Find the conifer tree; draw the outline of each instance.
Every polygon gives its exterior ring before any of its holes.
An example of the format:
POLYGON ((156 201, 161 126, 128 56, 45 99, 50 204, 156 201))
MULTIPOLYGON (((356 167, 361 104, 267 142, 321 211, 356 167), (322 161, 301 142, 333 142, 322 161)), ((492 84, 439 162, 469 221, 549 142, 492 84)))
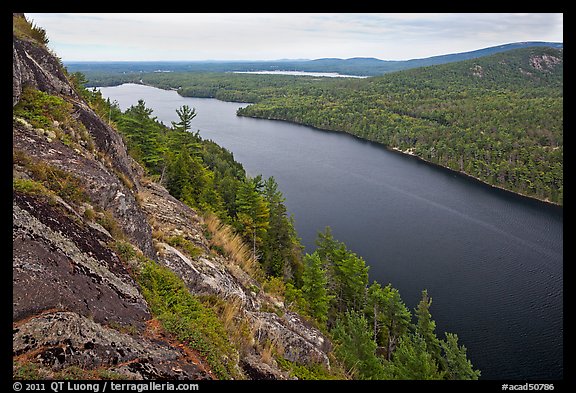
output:
POLYGON ((384 374, 387 379, 414 380, 438 380, 443 379, 443 373, 438 370, 438 366, 432 354, 427 351, 427 346, 423 337, 418 334, 406 334, 401 340, 392 360, 387 362, 384 367, 384 374))
POLYGON ((410 325, 411 315, 401 298, 397 289, 392 288, 390 284, 383 288, 376 281, 367 290, 367 299, 366 312, 372 319, 374 339, 382 346, 386 349, 386 354, 387 360, 390 360, 400 337, 404 335, 408 330, 410 325))
POLYGON ((332 332, 336 345, 335 352, 339 359, 342 359, 345 365, 356 379, 381 379, 383 375, 383 366, 380 360, 375 353, 377 346, 371 336, 371 332, 366 319, 361 313, 353 311, 347 311, 337 322, 335 327, 332 332))
POLYGON ((256 258, 257 246, 262 245, 264 236, 269 226, 269 216, 270 212, 267 202, 260 193, 262 186, 260 175, 252 179, 248 179, 243 183, 241 183, 237 193, 236 199, 237 219, 247 241, 251 243, 253 247, 253 252, 256 258))
POLYGON ((327 280, 326 273, 322 268, 322 263, 317 253, 315 251, 312 255, 308 254, 304 257, 304 268, 302 276, 302 280, 303 284, 301 290, 310 307, 310 314, 320 322, 320 323, 325 324, 327 320, 330 298, 327 291, 327 280))
POLYGON ((196 115, 195 108, 191 108, 187 105, 183 105, 178 109, 175 110, 180 120, 179 122, 172 122, 172 125, 175 130, 186 131, 191 128, 191 121, 196 115))
POLYGON ((472 364, 466 355, 466 350, 465 346, 458 346, 458 338, 456 334, 446 333, 446 340, 441 342, 441 344, 444 354, 446 373, 447 379, 456 380, 477 380, 480 376, 481 372, 478 370, 474 370, 472 364))
POLYGON ((425 288, 422 292, 421 300, 415 310, 415 314, 417 318, 416 333, 420 335, 424 340, 427 351, 431 354, 438 364, 442 362, 440 342, 436 335, 435 331, 436 323, 432 318, 429 310, 432 303, 432 299, 429 296, 425 288))

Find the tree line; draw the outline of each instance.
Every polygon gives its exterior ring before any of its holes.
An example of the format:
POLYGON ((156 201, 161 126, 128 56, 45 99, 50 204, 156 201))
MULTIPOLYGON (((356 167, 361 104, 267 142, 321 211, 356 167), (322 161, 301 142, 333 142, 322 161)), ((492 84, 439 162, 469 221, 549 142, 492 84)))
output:
MULTIPOLYGON (((478 379, 480 372, 474 369, 456 335, 447 333, 445 339, 438 339, 429 310, 432 301, 426 291, 422 291, 422 298, 413 315, 403 302, 398 291, 389 284, 383 287, 378 282, 368 283, 368 267, 363 259, 346 248, 345 244, 333 238, 330 228, 318 234, 317 249, 311 254, 305 254, 284 203, 284 198, 274 178, 248 177, 241 164, 235 161, 231 152, 189 130, 191 120, 196 114, 195 109, 184 106, 176 109, 180 120, 169 127, 158 121, 143 100, 123 111, 114 103, 103 99, 99 91, 84 89, 82 93, 96 111, 115 125, 125 140, 131 155, 142 164, 149 176, 165 185, 172 195, 199 211, 213 213, 233 227, 253 249, 264 272, 266 282, 279 284, 288 307, 303 314, 335 343, 334 354, 345 369, 348 376, 355 379, 478 379)), ((78 84, 85 80, 82 75, 72 75, 78 84)))
POLYGON ((151 73, 138 75, 138 79, 109 75, 109 83, 140 82, 163 88, 177 89, 182 96, 209 97, 227 101, 249 102, 254 104, 238 110, 239 115, 290 121, 323 129, 346 132, 417 156, 425 160, 471 176, 491 185, 562 205, 563 201, 563 53, 561 49, 534 47, 509 51, 481 58, 447 64, 416 68, 365 79, 323 78, 282 75, 255 75, 220 73, 151 73))

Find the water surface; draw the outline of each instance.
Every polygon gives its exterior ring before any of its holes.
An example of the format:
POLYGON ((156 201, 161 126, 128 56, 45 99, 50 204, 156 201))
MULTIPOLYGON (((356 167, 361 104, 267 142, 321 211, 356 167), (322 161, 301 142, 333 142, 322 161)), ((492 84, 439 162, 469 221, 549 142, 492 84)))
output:
POLYGON ((196 108, 197 116, 192 121, 192 129, 233 152, 236 160, 242 163, 249 174, 275 177, 285 197, 288 210, 295 218, 296 229, 308 251, 312 253, 317 233, 330 225, 335 237, 365 259, 370 268, 370 280, 376 280, 382 284, 393 283, 411 311, 417 306, 421 290, 426 288, 433 299, 431 313, 437 324, 437 335, 443 339, 445 331, 457 334, 474 366, 482 371, 482 379, 563 379, 563 220, 562 209, 500 191, 413 158, 389 151, 376 144, 341 133, 328 132, 284 122, 240 117, 235 114, 242 104, 179 96, 175 91, 166 91, 140 85, 127 84, 117 87, 101 88, 103 95, 117 101, 123 110, 141 98, 166 125, 178 120, 175 109, 185 104, 196 108))

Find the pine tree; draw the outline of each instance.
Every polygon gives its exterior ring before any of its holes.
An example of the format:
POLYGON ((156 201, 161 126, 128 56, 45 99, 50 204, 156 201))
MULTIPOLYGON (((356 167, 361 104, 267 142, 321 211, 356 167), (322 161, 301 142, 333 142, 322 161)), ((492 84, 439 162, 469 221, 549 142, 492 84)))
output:
POLYGON ((444 352, 444 356, 447 379, 456 380, 477 380, 480 376, 481 372, 478 370, 474 370, 472 364, 466 355, 466 348, 463 346, 458 346, 458 338, 456 334, 446 333, 446 341, 442 341, 441 345, 444 352))
POLYGON ((335 314, 339 314, 347 310, 362 310, 364 307, 366 288, 368 284, 368 267, 363 259, 347 249, 345 244, 333 238, 330 227, 326 227, 325 232, 319 234, 316 243, 318 245, 317 252, 324 264, 329 278, 329 284, 330 291, 334 296, 334 309, 335 314))
POLYGON ((267 272, 272 275, 279 277, 283 276, 285 280, 294 279, 298 281, 301 273, 301 253, 302 247, 296 233, 294 227, 292 218, 288 216, 286 207, 284 204, 285 199, 279 189, 274 177, 270 177, 263 183, 263 195, 267 202, 269 210, 269 225, 264 240, 263 251, 263 264, 267 272))
POLYGON ((390 360, 400 337, 404 335, 408 330, 410 325, 411 315, 401 298, 397 289, 392 288, 390 284, 383 288, 376 281, 367 290, 367 299, 366 312, 372 319, 374 339, 381 345, 385 347, 387 360, 390 360))
POLYGON ((269 226, 269 216, 270 212, 267 202, 260 193, 262 186, 260 175, 252 179, 248 179, 244 182, 240 184, 236 197, 237 220, 244 235, 246 240, 252 244, 254 256, 257 257, 256 252, 258 247, 262 245, 264 236, 269 226))
POLYGON ((438 380, 443 379, 443 373, 438 370, 438 366, 432 354, 427 351, 427 346, 423 337, 418 334, 407 334, 402 337, 392 360, 387 362, 384 366, 384 374, 387 379, 414 380, 438 380))
POLYGON ((421 300, 415 310, 415 314, 417 318, 416 333, 420 335, 424 340, 428 352, 433 355, 433 357, 440 365, 442 362, 440 342, 436 335, 435 330, 436 324, 434 320, 433 321, 429 310, 432 303, 432 300, 429 296, 425 288, 422 292, 421 300))
POLYGON ((355 379, 381 379, 383 375, 383 366, 380 360, 375 353, 377 346, 371 336, 371 332, 366 319, 361 313, 352 311, 347 311, 337 322, 332 332, 336 344, 335 353, 339 359, 342 359, 345 365, 353 375, 355 379))
POLYGON ((175 110, 180 120, 179 122, 172 122, 172 125, 175 130, 186 131, 191 128, 191 121, 196 115, 195 108, 191 108, 187 105, 183 105, 178 109, 175 110))
POLYGON ((325 324, 328 317, 329 304, 331 296, 328 295, 327 286, 327 280, 326 273, 322 268, 322 263, 317 253, 316 252, 311 255, 307 253, 304 258, 304 270, 302 276, 302 280, 303 284, 301 290, 310 307, 310 314, 320 322, 320 323, 325 324))

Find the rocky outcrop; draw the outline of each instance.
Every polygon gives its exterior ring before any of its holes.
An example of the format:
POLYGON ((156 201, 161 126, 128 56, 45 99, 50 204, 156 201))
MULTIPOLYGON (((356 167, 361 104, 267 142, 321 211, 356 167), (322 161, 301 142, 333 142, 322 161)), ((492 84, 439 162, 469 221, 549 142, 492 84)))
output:
MULTIPOLYGON (((248 322, 255 337, 255 347, 262 348, 266 342, 273 343, 287 360, 303 364, 315 363, 330 367, 330 363, 327 354, 331 349, 331 343, 320 331, 309 324, 297 314, 287 310, 282 303, 260 291, 260 285, 231 260, 210 252, 208 242, 198 228, 202 228, 202 218, 192 210, 169 195, 163 187, 150 182, 142 192, 145 201, 141 204, 150 221, 163 228, 163 237, 180 236, 187 239, 206 252, 196 257, 190 257, 183 252, 163 242, 158 242, 156 246, 160 250, 158 260, 181 277, 193 294, 215 295, 230 302, 238 302, 241 306, 239 318, 248 322), (271 312, 265 310, 277 310, 271 312)), ((277 376, 283 374, 273 363, 266 366, 264 374, 277 376)), ((249 360, 245 362, 254 373, 256 368, 249 360)), ((255 355, 249 356, 250 360, 259 355, 257 350, 255 355)))
POLYGON ((13 320, 20 320, 49 309, 64 309, 91 316, 96 322, 105 323, 114 321, 122 325, 134 326, 140 329, 144 328, 144 323, 151 318, 147 306, 136 285, 118 258, 106 245, 108 240, 104 234, 76 220, 73 214, 67 213, 62 205, 51 205, 48 201, 14 192, 13 200, 13 320))
POLYGON ((30 86, 42 91, 55 95, 61 94, 78 99, 78 95, 72 87, 67 81, 60 61, 42 46, 32 41, 22 40, 14 37, 13 42, 13 105, 16 105, 21 95, 24 86, 30 86))
POLYGON ((73 88, 62 69, 60 62, 41 44, 13 36, 13 105, 18 105, 24 88, 33 88, 62 98, 70 105, 73 122, 66 125, 57 122, 49 129, 36 128, 23 119, 15 117, 13 121, 13 174, 15 181, 38 180, 38 171, 66 173, 79 180, 84 197, 80 200, 66 200, 49 191, 35 192, 13 189, 13 356, 15 363, 30 362, 41 368, 46 376, 72 366, 88 370, 105 370, 127 378, 146 379, 210 379, 214 377, 202 357, 182 343, 177 343, 160 329, 131 271, 138 265, 129 265, 118 256, 114 246, 120 240, 131 245, 146 257, 169 268, 183 279, 192 294, 214 296, 239 307, 231 323, 243 324, 253 336, 242 349, 238 366, 246 378, 267 379, 289 379, 288 374, 266 353, 272 344, 279 355, 296 363, 329 365, 330 343, 318 330, 285 307, 283 303, 261 290, 260 284, 232 259, 214 252, 207 237, 203 218, 192 209, 172 197, 163 186, 143 179, 143 170, 129 157, 120 135, 97 115, 73 88), (182 239, 193 248, 180 247, 169 239, 182 239))
POLYGON ((42 364, 56 371, 72 366, 88 369, 106 368, 109 373, 115 373, 132 379, 212 379, 210 372, 196 364, 181 351, 165 342, 156 339, 130 335, 101 325, 90 319, 73 312, 50 312, 38 316, 30 320, 25 320, 15 324, 13 331, 13 350, 16 357, 32 356, 42 364))

